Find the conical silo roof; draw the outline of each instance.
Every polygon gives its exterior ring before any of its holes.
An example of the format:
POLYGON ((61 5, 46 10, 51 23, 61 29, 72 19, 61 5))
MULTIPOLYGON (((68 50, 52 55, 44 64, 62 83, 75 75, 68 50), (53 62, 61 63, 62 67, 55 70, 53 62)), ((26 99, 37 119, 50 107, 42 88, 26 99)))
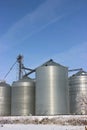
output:
POLYGON ((9 87, 10 85, 5 82, 6 81, 1 81, 0 83, 0 87, 9 87))
POLYGON ((40 67, 45 66, 61 66, 59 67, 69 68, 67 67, 66 67, 60 64, 53 61, 53 59, 50 59, 50 60, 41 65, 40 67))
POLYGON ((80 71, 75 74, 71 76, 73 77, 76 76, 87 76, 87 72, 83 70, 80 71))

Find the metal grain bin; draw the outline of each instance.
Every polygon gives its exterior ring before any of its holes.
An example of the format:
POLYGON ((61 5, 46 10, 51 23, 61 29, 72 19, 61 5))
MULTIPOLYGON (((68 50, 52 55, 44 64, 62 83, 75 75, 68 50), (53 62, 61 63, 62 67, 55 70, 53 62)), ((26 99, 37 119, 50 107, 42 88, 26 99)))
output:
POLYGON ((54 60, 50 60, 50 61, 44 64, 38 68, 36 70, 36 95, 35 100, 36 98, 35 104, 36 102, 35 109, 36 107, 35 114, 38 115, 52 115, 63 114, 67 114, 69 111, 69 103, 68 99, 69 101, 68 95, 69 97, 68 90, 68 68, 54 62, 52 61, 54 60))
POLYGON ((23 116, 34 115, 35 113, 35 84, 33 80, 27 77, 25 78, 24 78, 18 81, 14 82, 13 81, 12 88, 12 96, 11 111, 11 115, 18 116, 20 116, 25 115, 23 116))
POLYGON ((10 85, 4 82, 0 82, 0 116, 10 116, 11 112, 11 89, 10 85))
POLYGON ((83 71, 80 71, 74 75, 69 78, 69 89, 70 103, 70 113, 73 114, 87 114, 87 72, 86 72, 82 70, 83 71))

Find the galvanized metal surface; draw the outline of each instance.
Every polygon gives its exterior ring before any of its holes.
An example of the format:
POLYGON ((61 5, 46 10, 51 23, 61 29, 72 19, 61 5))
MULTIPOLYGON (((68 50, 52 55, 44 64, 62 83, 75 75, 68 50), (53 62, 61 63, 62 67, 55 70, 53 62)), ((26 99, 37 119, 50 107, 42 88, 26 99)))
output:
POLYGON ((69 113, 69 103, 68 99, 69 101, 68 95, 69 97, 68 92, 68 70, 67 68, 62 66, 58 64, 56 64, 53 62, 52 64, 50 63, 44 65, 36 69, 36 98, 35 96, 36 102, 35 100, 36 105, 35 107, 36 109, 35 114, 38 115, 52 115, 61 114, 65 114, 69 113))
POLYGON ((28 115, 27 116, 31 114, 34 115, 35 113, 35 85, 33 81, 34 80, 32 80, 29 78, 25 78, 23 79, 13 83, 12 88, 12 95, 11 110, 11 115, 18 115, 20 116, 24 115, 28 115))
POLYGON ((73 114, 87 114, 87 72, 81 71, 79 71, 79 72, 69 78, 69 90, 70 104, 70 113, 73 114))
POLYGON ((11 112, 11 89, 10 85, 6 84, 5 82, 1 82, 0 85, 0 116, 10 116, 11 112))

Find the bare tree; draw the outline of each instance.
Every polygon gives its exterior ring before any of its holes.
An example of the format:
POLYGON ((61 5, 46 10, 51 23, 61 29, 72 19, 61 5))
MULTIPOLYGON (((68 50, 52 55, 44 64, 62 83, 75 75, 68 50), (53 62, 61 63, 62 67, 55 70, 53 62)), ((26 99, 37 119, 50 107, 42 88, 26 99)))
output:
POLYGON ((87 95, 85 93, 81 93, 77 95, 76 100, 76 104, 77 114, 87 114, 87 95))

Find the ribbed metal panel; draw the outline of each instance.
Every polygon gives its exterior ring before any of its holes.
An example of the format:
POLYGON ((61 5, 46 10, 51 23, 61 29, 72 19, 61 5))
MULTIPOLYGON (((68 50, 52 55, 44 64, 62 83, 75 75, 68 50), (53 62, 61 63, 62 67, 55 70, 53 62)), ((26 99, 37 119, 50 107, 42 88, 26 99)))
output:
POLYGON ((0 116, 10 116, 11 112, 11 89, 10 85, 4 82, 1 82, 0 85, 0 116))
POLYGON ((52 61, 48 63, 38 68, 37 67, 36 74, 36 98, 35 96, 36 102, 35 100, 36 106, 35 105, 36 109, 36 112, 35 110, 36 115, 52 115, 63 114, 67 114, 69 111, 69 103, 68 99, 69 101, 68 95, 69 97, 68 92, 68 70, 67 68, 60 65, 52 61))
POLYGON ((13 82, 12 89, 12 96, 11 111, 11 115, 18 115, 20 116, 25 115, 27 116, 31 114, 32 115, 36 114, 35 113, 35 85, 33 80, 29 78, 25 78, 16 82, 13 82))
POLYGON ((69 89, 70 103, 70 113, 73 114, 87 114, 87 104, 84 103, 86 102, 87 103, 86 99, 87 101, 87 72, 83 71, 79 71, 79 72, 69 78, 69 89))

